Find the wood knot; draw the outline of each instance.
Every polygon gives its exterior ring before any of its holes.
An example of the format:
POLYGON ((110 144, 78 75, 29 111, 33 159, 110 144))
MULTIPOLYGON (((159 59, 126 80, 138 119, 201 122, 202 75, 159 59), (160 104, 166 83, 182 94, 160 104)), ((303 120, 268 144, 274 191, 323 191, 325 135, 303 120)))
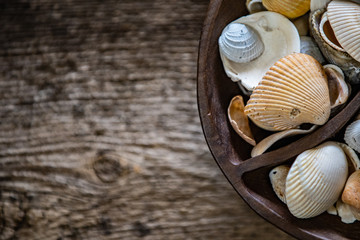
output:
POLYGON ((93 168, 97 176, 102 182, 109 183, 115 182, 119 177, 127 173, 127 166, 122 166, 120 157, 113 154, 107 153, 102 153, 104 152, 100 153, 99 153, 96 159, 93 164, 93 168))

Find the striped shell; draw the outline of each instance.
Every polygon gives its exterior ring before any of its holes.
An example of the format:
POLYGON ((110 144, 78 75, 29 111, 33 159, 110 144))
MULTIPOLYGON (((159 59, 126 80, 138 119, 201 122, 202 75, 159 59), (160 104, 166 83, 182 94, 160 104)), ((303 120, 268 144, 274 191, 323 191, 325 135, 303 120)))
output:
POLYGON ((360 33, 359 35, 360 27, 360 5, 349 1, 334 0, 329 3, 327 10, 328 19, 337 39, 344 50, 351 56, 356 60, 360 62, 360 33))
POLYGON ((324 9, 319 9, 311 13, 310 18, 310 26, 311 34, 316 42, 327 61, 328 62, 336 65, 340 67, 344 73, 348 82, 352 84, 360 84, 360 62, 356 60, 347 53, 342 51, 337 50, 332 47, 325 41, 321 35, 320 30, 320 25, 322 16, 324 12, 324 9))
POLYGON ((222 54, 226 57, 232 61, 240 63, 246 63, 251 61, 257 58, 263 53, 264 49, 264 45, 261 40, 259 36, 251 27, 241 23, 232 22, 225 27, 218 41, 219 43, 219 49, 222 54))
POLYGON ((353 122, 348 126, 347 127, 344 135, 344 139, 347 144, 353 149, 360 153, 360 120, 357 120, 353 122))
POLYGON ((295 128, 304 123, 310 123, 318 125, 322 125, 328 120, 330 113, 330 99, 326 76, 323 68, 319 62, 309 55, 300 53, 296 53, 287 56, 276 62, 265 75, 262 80, 253 91, 245 107, 245 113, 255 124, 264 129, 274 131, 295 128))
POLYGON ((285 192, 287 204, 290 211, 295 217, 302 218, 308 218, 316 216, 324 212, 332 206, 338 199, 341 195, 344 186, 347 179, 348 169, 346 157, 342 149, 334 142, 325 142, 317 147, 306 151, 300 154, 296 159, 290 169, 286 181, 286 188, 285 192))
POLYGON ((268 9, 270 11, 277 12, 289 18, 295 18, 304 15, 310 8, 310 0, 263 0, 263 4, 267 10, 268 9))

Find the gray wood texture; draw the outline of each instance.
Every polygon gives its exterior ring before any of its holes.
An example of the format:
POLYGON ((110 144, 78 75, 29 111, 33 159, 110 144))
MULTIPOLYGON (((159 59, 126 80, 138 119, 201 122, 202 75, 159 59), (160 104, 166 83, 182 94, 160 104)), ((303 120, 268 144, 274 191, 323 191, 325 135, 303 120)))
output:
POLYGON ((0 2, 0 221, 0 239, 234 239, 293 239, 255 214, 235 192, 220 171, 207 148, 202 132, 197 109, 196 88, 197 53, 200 34, 208 3, 204 0, 119 0, 67 0, 63 1, 47 0, 9 0, 0 2))

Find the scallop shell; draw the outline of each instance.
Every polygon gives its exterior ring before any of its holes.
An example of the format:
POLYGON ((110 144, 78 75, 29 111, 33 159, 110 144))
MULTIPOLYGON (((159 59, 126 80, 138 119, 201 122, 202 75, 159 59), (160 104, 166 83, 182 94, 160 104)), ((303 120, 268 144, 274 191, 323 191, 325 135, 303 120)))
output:
POLYGON ((296 159, 292 165, 286 180, 286 189, 285 193, 288 207, 291 213, 298 218, 308 218, 316 216, 324 212, 328 209, 333 206, 341 194, 343 188, 347 179, 348 169, 346 157, 342 149, 334 142, 325 142, 317 147, 306 151, 300 154, 296 159))
POLYGON ((277 12, 289 18, 295 18, 304 15, 310 8, 310 0, 263 0, 263 4, 267 10, 268 9, 270 11, 277 12))
POLYGON ((330 99, 326 76, 323 68, 319 62, 309 55, 300 53, 296 53, 287 56, 276 62, 265 75, 262 80, 254 90, 245 108, 245 113, 255 124, 264 129, 274 131, 289 129, 295 128, 304 123, 310 123, 318 125, 322 125, 328 120, 330 113, 330 99))
POLYGON ((322 64, 326 63, 325 62, 325 60, 322 54, 315 41, 311 37, 307 36, 301 36, 300 39, 300 52, 306 54, 310 55, 313 57, 322 64))
POLYGON ((360 62, 360 36, 359 32, 360 26, 360 5, 352 2, 346 1, 335 0, 330 2, 327 8, 328 16, 329 21, 337 39, 344 50, 351 56, 356 60, 360 62))
POLYGON ((360 120, 357 120, 348 125, 345 131, 344 138, 345 142, 353 149, 360 153, 360 120))
POLYGON ((321 36, 319 29, 322 14, 325 12, 325 9, 320 9, 311 13, 310 18, 310 28, 311 34, 319 47, 323 55, 328 62, 336 65, 340 67, 344 73, 346 77, 346 81, 352 84, 356 84, 360 83, 360 63, 353 58, 346 52, 339 51, 330 46, 321 36))
POLYGON ((240 63, 246 63, 251 61, 257 58, 263 53, 264 49, 264 45, 261 40, 258 34, 249 26, 239 23, 233 22, 225 27, 218 41, 219 43, 219 49, 222 54, 226 57, 232 61, 240 63))
POLYGON ((234 23, 241 23, 251 27, 258 33, 264 45, 264 52, 259 57, 248 63, 238 63, 231 61, 224 56, 220 50, 220 55, 225 72, 232 81, 237 82, 245 94, 249 95, 249 94, 261 80, 267 70, 279 59, 291 53, 300 51, 300 37, 295 27, 290 20, 280 14, 267 11, 262 11, 239 18, 234 21, 234 23))

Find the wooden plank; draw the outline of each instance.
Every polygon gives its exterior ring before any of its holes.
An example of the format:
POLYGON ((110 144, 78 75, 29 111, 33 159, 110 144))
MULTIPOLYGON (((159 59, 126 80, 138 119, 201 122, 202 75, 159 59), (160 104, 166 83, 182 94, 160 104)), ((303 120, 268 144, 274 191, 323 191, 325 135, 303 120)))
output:
POLYGON ((213 160, 205 143, 198 116, 196 98, 196 66, 198 42, 208 2, 204 0, 165 1, 161 0, 145 0, 99 1, 69 0, 60 2, 52 0, 10 1, 0 3, 0 103, 0 239, 250 239, 291 239, 287 235, 266 222, 248 208, 227 182, 213 160))

